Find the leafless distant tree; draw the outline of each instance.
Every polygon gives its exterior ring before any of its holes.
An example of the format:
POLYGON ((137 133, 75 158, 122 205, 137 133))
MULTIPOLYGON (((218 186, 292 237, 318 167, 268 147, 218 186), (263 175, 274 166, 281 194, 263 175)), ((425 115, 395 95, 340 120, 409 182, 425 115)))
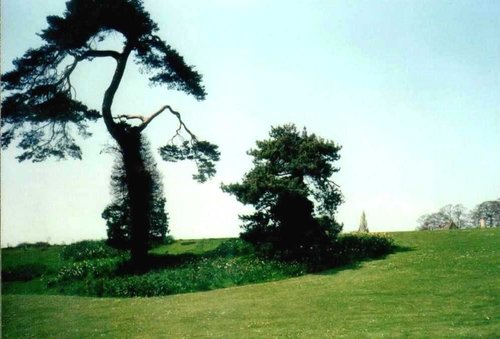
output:
POLYGON ((481 203, 474 208, 471 214, 471 218, 476 225, 479 225, 480 219, 484 219, 486 227, 500 227, 500 199, 496 199, 498 200, 486 201, 481 203))

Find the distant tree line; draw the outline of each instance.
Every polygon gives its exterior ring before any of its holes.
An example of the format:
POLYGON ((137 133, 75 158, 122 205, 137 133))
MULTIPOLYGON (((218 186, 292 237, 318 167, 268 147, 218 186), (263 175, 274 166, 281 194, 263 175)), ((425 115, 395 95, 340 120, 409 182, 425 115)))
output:
POLYGON ((496 200, 484 201, 471 210, 469 210, 461 204, 449 204, 443 207, 436 212, 422 215, 418 220, 418 225, 417 230, 429 230, 446 229, 461 228, 486 227, 500 227, 500 198, 496 200))

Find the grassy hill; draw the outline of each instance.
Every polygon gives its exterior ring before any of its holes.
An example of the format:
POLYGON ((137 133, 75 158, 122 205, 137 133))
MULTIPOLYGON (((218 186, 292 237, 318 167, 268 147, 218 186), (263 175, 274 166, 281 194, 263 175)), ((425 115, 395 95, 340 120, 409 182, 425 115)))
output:
MULTIPOLYGON (((51 295, 24 295, 2 294, 2 333, 5 338, 36 337, 92 337, 100 335, 119 338, 190 337, 220 337, 231 338, 264 337, 301 337, 305 338, 354 337, 497 337, 500 331, 500 229, 393 233, 396 243, 409 249, 389 256, 385 259, 366 262, 341 269, 274 282, 163 297, 126 299, 75 297, 51 295)), ((198 245, 194 242, 178 243, 178 250, 198 251, 211 247, 205 239, 205 245, 198 245)), ((6 257, 2 264, 9 265, 6 257)))

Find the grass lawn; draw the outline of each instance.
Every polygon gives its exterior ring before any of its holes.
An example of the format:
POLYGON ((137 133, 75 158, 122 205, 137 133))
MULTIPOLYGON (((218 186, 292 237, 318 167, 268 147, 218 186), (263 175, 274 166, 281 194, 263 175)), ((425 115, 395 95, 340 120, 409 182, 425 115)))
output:
POLYGON ((47 266, 52 270, 57 270, 62 264, 60 257, 60 252, 63 246, 56 245, 58 246, 51 246, 39 248, 34 250, 31 248, 16 248, 2 249, 2 269, 8 269, 15 266, 37 263, 42 263, 47 266), (9 253, 6 256, 5 253, 9 253))
POLYGON ((42 337, 70 338, 103 336, 116 338, 197 337, 249 338, 256 337, 328 338, 333 337, 478 337, 492 338, 500 335, 500 229, 393 233, 396 243, 411 249, 389 255, 386 259, 366 262, 350 267, 281 281, 164 297, 119 299, 77 297, 46 295, 2 295, 2 333, 5 338, 42 337))
POLYGON ((202 254, 206 252, 214 250, 222 243, 229 238, 216 238, 214 239, 206 239, 184 240, 180 240, 168 245, 164 245, 154 248, 150 253, 157 254, 181 254, 185 253, 198 254, 202 254))

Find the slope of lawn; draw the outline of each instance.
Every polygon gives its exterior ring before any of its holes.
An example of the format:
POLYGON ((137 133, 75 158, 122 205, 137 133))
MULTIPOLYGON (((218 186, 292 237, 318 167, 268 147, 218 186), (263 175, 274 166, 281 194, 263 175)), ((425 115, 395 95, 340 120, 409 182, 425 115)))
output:
POLYGON ((55 273, 62 267, 63 263, 59 256, 63 246, 55 245, 57 246, 23 246, 15 248, 2 249, 1 263, 2 273, 2 293, 33 293, 38 294, 45 290, 45 284, 41 281, 40 277, 43 273, 48 272, 55 273), (35 279, 23 282, 4 282, 11 279, 5 277, 4 273, 11 275, 12 271, 16 271, 17 275, 25 273, 28 275, 35 276, 35 279))
POLYGON ((344 336, 351 337, 497 337, 500 331, 500 229, 477 230, 391 233, 399 245, 407 248, 383 259, 366 262, 351 267, 274 282, 164 297, 118 299, 36 295, 2 295, 2 333, 5 338, 36 337, 92 337, 100 335, 119 338, 190 337, 220 337, 231 338, 254 337, 284 337, 323 338, 344 336))
POLYGON ((159 254, 181 254, 185 253, 198 254, 202 254, 206 252, 214 250, 228 238, 213 238, 211 239, 203 239, 183 240, 179 240, 167 245, 163 245, 155 248, 150 253, 159 254))

